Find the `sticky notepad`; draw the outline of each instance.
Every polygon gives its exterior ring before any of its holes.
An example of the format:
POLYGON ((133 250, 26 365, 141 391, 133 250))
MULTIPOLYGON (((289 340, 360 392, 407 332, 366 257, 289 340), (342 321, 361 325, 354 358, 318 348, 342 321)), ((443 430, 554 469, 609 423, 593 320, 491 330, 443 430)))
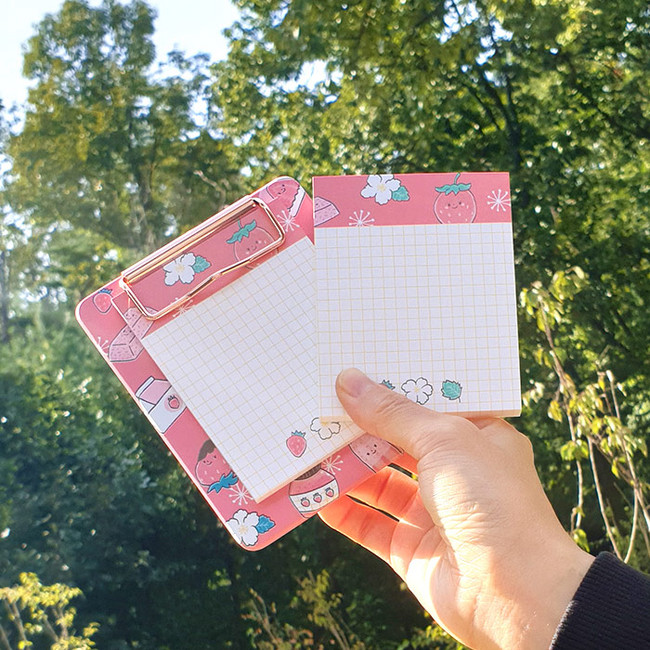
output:
POLYGON ((183 310, 161 327, 143 337, 143 345, 254 498, 260 500, 319 462, 358 435, 360 430, 336 423, 324 428, 318 420, 317 366, 315 340, 315 286, 313 281, 314 247, 304 236, 298 242, 270 257, 242 277, 187 310, 183 310))
POLYGON ((429 408, 456 413, 514 415, 520 413, 520 387, 510 195, 507 173, 466 174, 426 174, 320 177, 313 180, 314 198, 318 319, 318 355, 321 417, 322 421, 347 419, 334 391, 335 377, 342 368, 356 366, 384 385, 429 408))

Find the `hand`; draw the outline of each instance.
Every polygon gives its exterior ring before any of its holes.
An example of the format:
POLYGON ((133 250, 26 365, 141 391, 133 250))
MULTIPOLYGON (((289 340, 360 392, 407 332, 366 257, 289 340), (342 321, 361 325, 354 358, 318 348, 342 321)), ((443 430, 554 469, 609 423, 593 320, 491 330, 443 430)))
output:
POLYGON ((383 558, 394 569, 437 622, 462 643, 476 649, 503 648, 510 650, 548 648, 562 615, 594 558, 577 547, 561 526, 545 494, 534 467, 532 448, 528 439, 500 418, 469 419, 432 412, 377 384, 355 369, 342 372, 337 381, 337 394, 347 413, 362 429, 403 448, 412 458, 408 468, 413 472, 417 461, 417 482, 395 468, 386 467, 349 494, 364 504, 343 496, 321 512, 322 520, 383 558))

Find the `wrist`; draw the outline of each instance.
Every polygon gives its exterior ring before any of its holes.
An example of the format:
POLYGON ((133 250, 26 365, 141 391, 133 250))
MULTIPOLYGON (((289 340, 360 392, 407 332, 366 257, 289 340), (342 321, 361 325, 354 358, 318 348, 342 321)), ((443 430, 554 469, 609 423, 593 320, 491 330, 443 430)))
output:
POLYGON ((528 577, 522 576, 527 582, 527 595, 520 600, 514 611, 513 635, 503 647, 531 650, 548 650, 558 627, 568 606, 595 558, 578 547, 567 535, 564 540, 560 540, 556 548, 550 544, 537 560, 528 577))

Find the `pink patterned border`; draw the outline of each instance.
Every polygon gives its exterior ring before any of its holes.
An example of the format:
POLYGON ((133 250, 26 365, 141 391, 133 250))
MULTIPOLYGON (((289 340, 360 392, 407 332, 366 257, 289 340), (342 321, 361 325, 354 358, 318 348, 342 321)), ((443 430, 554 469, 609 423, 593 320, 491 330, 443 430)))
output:
POLYGON ((317 228, 361 226, 480 223, 511 223, 511 199, 508 172, 452 172, 450 173, 394 174, 359 176, 322 176, 313 178, 314 208, 314 223, 317 228))

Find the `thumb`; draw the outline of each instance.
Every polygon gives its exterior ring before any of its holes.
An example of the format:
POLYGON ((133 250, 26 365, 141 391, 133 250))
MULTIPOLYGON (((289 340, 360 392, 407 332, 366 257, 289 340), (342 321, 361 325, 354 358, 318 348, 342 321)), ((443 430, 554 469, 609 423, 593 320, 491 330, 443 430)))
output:
POLYGON ((342 371, 337 378, 336 385, 337 394, 345 410, 355 423, 365 431, 382 438, 402 448, 417 460, 434 449, 442 442, 458 435, 458 430, 469 424, 466 420, 432 411, 414 403, 405 397, 380 384, 375 383, 359 370, 353 368, 342 371))

